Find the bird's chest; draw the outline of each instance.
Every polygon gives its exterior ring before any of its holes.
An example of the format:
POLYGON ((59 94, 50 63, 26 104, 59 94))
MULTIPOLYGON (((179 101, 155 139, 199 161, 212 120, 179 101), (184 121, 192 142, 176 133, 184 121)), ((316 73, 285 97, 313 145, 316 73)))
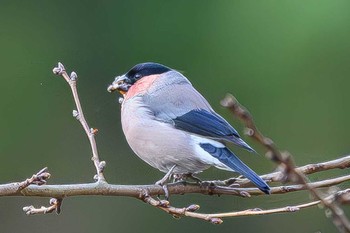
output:
POLYGON ((163 145, 166 132, 163 125, 152 118, 152 115, 148 109, 142 104, 138 101, 133 98, 124 102, 122 106, 121 115, 122 128, 127 141, 132 150, 142 159, 152 166, 160 169, 161 163, 159 160, 160 159, 160 155, 164 153, 163 149, 168 147, 163 145))
POLYGON ((140 137, 143 132, 147 130, 147 128, 152 127, 152 120, 151 122, 152 115, 151 111, 144 104, 141 96, 139 97, 134 97, 131 99, 126 100, 122 103, 121 114, 121 118, 122 128, 127 139, 131 137, 135 138, 136 137, 140 137))

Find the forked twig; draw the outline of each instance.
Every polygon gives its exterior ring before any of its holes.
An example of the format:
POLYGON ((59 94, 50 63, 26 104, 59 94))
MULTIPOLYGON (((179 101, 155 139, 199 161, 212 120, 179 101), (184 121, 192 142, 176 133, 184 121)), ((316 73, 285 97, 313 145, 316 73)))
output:
POLYGON ((279 164, 283 166, 284 173, 287 180, 291 180, 304 185, 314 197, 318 200, 320 200, 323 205, 330 210, 332 214, 333 222, 340 232, 350 232, 350 223, 343 211, 335 202, 332 202, 327 199, 322 198, 321 194, 317 190, 310 186, 307 178, 303 173, 297 170, 292 158, 291 154, 287 152, 282 153, 273 142, 272 140, 264 136, 257 128, 249 111, 239 103, 235 97, 229 94, 221 101, 222 106, 227 108, 245 124, 246 128, 246 134, 250 136, 256 140, 264 146, 268 151, 266 154, 267 157, 279 164))

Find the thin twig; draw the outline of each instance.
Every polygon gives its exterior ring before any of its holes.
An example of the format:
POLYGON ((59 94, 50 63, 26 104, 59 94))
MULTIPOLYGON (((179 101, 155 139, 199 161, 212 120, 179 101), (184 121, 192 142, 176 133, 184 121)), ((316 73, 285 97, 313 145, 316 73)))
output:
POLYGON ((340 232, 350 232, 350 223, 343 211, 335 202, 331 202, 327 200, 322 198, 321 194, 315 189, 308 184, 308 180, 304 174, 297 170, 292 158, 291 154, 287 152, 282 153, 273 142, 272 140, 264 136, 257 128, 249 111, 239 103, 235 97, 229 94, 221 101, 222 105, 227 108, 245 124, 246 128, 246 133, 264 146, 268 150, 267 157, 279 164, 283 166, 284 174, 286 175, 286 179, 294 181, 303 184, 309 191, 314 197, 321 201, 324 206, 330 210, 332 214, 333 222, 340 232))
POLYGON ((55 211, 58 215, 61 211, 61 207, 63 199, 61 199, 51 198, 49 204, 50 202, 50 206, 47 207, 43 206, 39 207, 41 208, 36 208, 33 206, 29 206, 23 207, 23 211, 28 215, 42 214, 51 213, 55 211))
POLYGON ((44 185, 50 177, 51 176, 49 172, 47 167, 45 167, 35 174, 30 178, 29 178, 22 182, 18 183, 17 182, 18 188, 18 190, 22 190, 32 184, 40 185, 44 185))
MULTIPOLYGON (((342 169, 349 168, 350 166, 350 155, 349 155, 336 159, 324 162, 305 165, 300 167, 297 167, 296 170, 306 175, 311 174, 318 172, 325 171, 333 169, 342 169)), ((248 187, 255 186, 248 179, 244 178, 231 178, 223 181, 219 181, 218 185, 228 185, 230 184, 239 185, 239 187, 248 187)), ((285 176, 282 171, 277 171, 279 172, 275 172, 259 176, 264 180, 269 183, 274 182, 284 182, 285 180, 285 176)), ((216 182, 218 181, 213 181, 216 182)))
POLYGON ((77 81, 77 74, 73 71, 69 77, 62 63, 58 63, 58 66, 53 69, 54 74, 62 76, 66 81, 69 85, 71 89, 76 106, 77 110, 73 110, 73 115, 81 124, 84 130, 88 137, 92 151, 93 156, 92 157, 97 173, 95 179, 98 181, 105 182, 105 178, 103 174, 103 171, 105 167, 106 163, 105 161, 100 161, 99 157, 96 143, 95 136, 98 131, 97 129, 90 128, 86 120, 85 119, 83 111, 80 102, 76 85, 77 81))
MULTIPOLYGON (((175 217, 179 217, 185 216, 204 220, 210 222, 214 224, 219 224, 223 223, 222 218, 244 216, 249 216, 264 215, 278 213, 291 212, 295 212, 305 208, 315 206, 321 203, 321 200, 306 203, 292 206, 288 206, 279 208, 264 210, 258 208, 245 210, 241 211, 234 211, 225 213, 211 214, 202 213, 194 212, 199 209, 199 205, 191 205, 188 207, 182 208, 178 208, 171 206, 169 202, 162 200, 156 200, 149 195, 145 194, 142 198, 145 202, 174 216, 175 217)), ((346 189, 348 190, 343 190, 335 194, 331 195, 323 199, 332 202, 336 197, 340 195, 349 194, 350 189, 346 189)))

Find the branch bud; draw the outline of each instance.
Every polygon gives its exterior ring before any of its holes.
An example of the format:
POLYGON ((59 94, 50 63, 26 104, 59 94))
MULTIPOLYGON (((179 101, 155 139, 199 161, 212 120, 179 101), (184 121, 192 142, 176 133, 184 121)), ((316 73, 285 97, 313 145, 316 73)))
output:
POLYGON ((210 218, 210 220, 209 221, 214 224, 222 224, 223 222, 223 220, 219 218, 210 218))
POLYGON ((236 104, 237 100, 236 99, 233 95, 229 94, 228 94, 224 97, 225 98, 221 100, 220 103, 223 107, 232 107, 236 104))
POLYGON ((30 215, 30 211, 35 207, 31 205, 32 206, 27 206, 23 207, 23 211, 26 212, 27 215, 30 215))
POLYGON ((244 130, 244 134, 251 137, 252 136, 254 135, 255 131, 253 129, 246 127, 244 130))
POLYGON ((193 212, 197 211, 200 207, 199 205, 193 204, 189 206, 186 208, 186 211, 193 212))
POLYGON ((78 77, 76 73, 77 72, 72 71, 74 72, 71 72, 70 76, 70 80, 75 81, 76 81, 78 77))
POLYGON ((98 133, 98 129, 94 128, 90 128, 90 133, 93 133, 91 134, 96 135, 98 133))
POLYGON ((106 167, 106 162, 105 161, 101 161, 99 164, 98 168, 101 173, 103 172, 105 167, 106 167))
POLYGON ((162 207, 168 208, 170 206, 170 202, 166 200, 160 200, 158 205, 162 207))
POLYGON ((57 203, 57 199, 56 198, 52 198, 49 200, 49 204, 52 205, 56 205, 57 203))
POLYGON ((293 206, 287 206, 286 209, 290 212, 295 212, 300 210, 300 208, 293 206))
POLYGON ((241 197, 251 197, 251 196, 248 192, 244 191, 240 191, 239 193, 241 197))
POLYGON ((65 68, 62 63, 59 62, 57 67, 53 68, 53 73, 56 75, 61 75, 65 70, 65 68))
POLYGON ((73 117, 77 119, 78 119, 79 115, 79 112, 77 110, 73 110, 72 113, 73 117))
POLYGON ((48 168, 46 167, 42 169, 36 174, 30 179, 32 179, 30 183, 33 184, 40 185, 38 186, 46 184, 46 182, 51 176, 52 175, 48 172, 48 168))

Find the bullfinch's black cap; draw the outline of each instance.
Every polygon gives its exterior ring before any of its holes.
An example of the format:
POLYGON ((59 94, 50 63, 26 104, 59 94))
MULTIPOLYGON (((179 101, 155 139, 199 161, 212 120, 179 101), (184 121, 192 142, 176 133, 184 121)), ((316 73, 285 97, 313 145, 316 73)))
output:
POLYGON ((172 70, 172 69, 163 65, 158 63, 148 62, 146 63, 141 63, 136 65, 128 71, 125 75, 130 83, 131 84, 135 83, 135 82, 143 77, 151 75, 161 74, 169 71, 172 70))

